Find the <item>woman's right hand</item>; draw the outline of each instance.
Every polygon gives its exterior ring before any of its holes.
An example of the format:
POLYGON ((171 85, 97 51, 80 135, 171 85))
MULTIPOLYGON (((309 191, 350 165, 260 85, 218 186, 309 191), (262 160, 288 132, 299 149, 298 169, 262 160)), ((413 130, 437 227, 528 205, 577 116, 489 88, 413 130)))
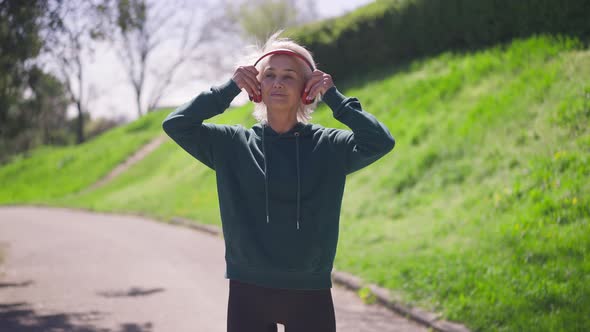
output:
POLYGON ((236 69, 232 79, 241 89, 245 89, 250 97, 257 96, 261 95, 261 90, 260 83, 257 78, 258 72, 255 66, 241 66, 236 69))

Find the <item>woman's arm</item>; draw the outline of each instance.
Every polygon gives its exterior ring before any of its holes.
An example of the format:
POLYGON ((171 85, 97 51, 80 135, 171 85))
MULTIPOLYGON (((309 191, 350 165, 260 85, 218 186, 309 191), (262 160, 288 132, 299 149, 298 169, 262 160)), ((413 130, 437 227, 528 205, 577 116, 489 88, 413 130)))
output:
POLYGON ((215 170, 215 152, 219 148, 223 148, 223 144, 228 142, 228 138, 232 138, 235 127, 208 124, 203 124, 203 121, 224 112, 229 106, 232 100, 240 93, 241 89, 245 89, 250 96, 260 94, 260 84, 256 77, 259 71, 253 66, 239 66, 230 80, 221 86, 213 87, 209 91, 203 92, 189 102, 183 105, 167 116, 163 123, 163 130, 186 151, 209 167, 215 170))
POLYGON ((330 131, 330 140, 337 146, 344 149, 345 159, 344 169, 347 175, 374 162, 393 149, 395 141, 386 127, 373 116, 363 110, 357 98, 347 98, 338 91, 334 84, 330 75, 316 69, 305 87, 306 91, 312 100, 317 94, 323 94, 323 100, 332 110, 335 118, 349 127, 353 131, 337 130, 330 131))
POLYGON ((333 141, 338 145, 344 146, 346 156, 345 161, 345 172, 349 174, 367 166, 380 158, 393 149, 395 145, 395 141, 388 129, 371 114, 363 110, 359 101, 355 98, 348 98, 343 95, 333 86, 324 93, 323 99, 332 110, 335 118, 349 127, 352 131, 337 130, 333 135, 333 141))
POLYGON ((224 112, 229 106, 231 102, 240 92, 240 88, 233 79, 220 86, 213 87, 208 91, 203 92, 189 102, 181 106, 167 116, 162 125, 165 132, 179 145, 191 155, 209 167, 215 170, 215 147, 223 142, 229 135, 232 127, 203 123, 203 121, 224 112))

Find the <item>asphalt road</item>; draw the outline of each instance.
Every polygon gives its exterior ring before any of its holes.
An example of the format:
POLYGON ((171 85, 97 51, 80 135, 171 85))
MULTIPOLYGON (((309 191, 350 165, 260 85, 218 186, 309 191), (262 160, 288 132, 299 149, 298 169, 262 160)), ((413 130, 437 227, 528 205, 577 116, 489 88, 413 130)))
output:
MULTIPOLYGON (((189 229, 134 216, 111 215, 61 209, 29 207, 0 207, 0 250, 4 255, 4 262, 0 264, 0 332, 62 332, 144 332, 225 331, 228 290, 228 280, 224 279, 224 246, 221 238, 189 229)), ((341 332, 353 332, 426 331, 426 329, 395 314, 380 306, 363 304, 353 292, 335 286, 332 290, 336 309, 337 329, 341 332)))

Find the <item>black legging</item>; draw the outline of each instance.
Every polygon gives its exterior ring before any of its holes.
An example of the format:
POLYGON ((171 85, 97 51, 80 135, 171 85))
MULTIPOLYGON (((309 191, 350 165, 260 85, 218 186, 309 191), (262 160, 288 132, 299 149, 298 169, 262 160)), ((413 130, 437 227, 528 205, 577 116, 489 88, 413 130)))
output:
POLYGON ((277 332, 277 323, 283 324, 286 332, 336 332, 333 302, 330 289, 314 290, 299 290, 268 288, 241 282, 236 280, 230 280, 227 323, 227 332, 277 332))

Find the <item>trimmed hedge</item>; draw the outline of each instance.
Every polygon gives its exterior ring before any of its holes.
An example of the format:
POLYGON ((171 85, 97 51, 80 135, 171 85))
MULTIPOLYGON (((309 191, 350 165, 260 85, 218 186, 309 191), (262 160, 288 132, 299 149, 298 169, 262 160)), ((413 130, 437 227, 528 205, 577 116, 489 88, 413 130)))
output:
POLYGON ((537 34, 563 34, 575 36, 587 41, 590 34, 590 0, 387 0, 381 0, 370 4, 342 17, 315 23, 286 31, 284 34, 300 42, 312 51, 321 68, 340 80, 362 73, 372 68, 399 64, 414 58, 432 55, 451 50, 470 50, 508 41, 514 38, 531 36, 537 34))

